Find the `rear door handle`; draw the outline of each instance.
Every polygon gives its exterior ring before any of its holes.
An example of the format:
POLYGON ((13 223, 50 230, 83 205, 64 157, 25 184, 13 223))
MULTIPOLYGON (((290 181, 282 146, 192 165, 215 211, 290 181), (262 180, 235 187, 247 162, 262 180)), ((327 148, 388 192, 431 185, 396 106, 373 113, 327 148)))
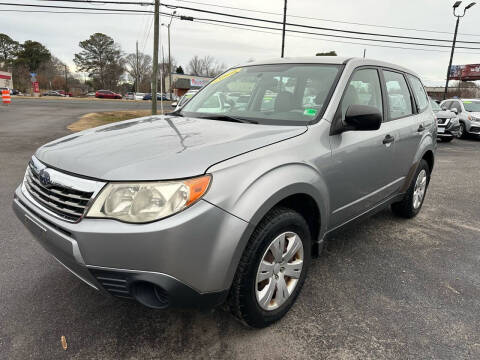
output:
POLYGON ((383 140, 383 144, 390 144, 390 143, 394 142, 395 138, 394 137, 390 135, 386 135, 384 139, 383 140))
POLYGON ((426 129, 423 124, 420 124, 417 130, 417 132, 422 132, 426 129))

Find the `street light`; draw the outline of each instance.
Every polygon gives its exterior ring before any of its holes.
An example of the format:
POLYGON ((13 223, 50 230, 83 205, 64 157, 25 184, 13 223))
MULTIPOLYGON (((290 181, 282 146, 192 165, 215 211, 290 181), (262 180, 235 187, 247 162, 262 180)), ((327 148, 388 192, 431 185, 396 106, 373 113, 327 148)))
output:
POLYGON ((168 53, 169 73, 169 84, 170 100, 172 100, 172 93, 173 95, 172 88, 172 79, 171 75, 172 69, 171 70, 172 65, 171 60, 171 54, 170 35, 170 27, 172 23, 174 16, 176 13, 176 11, 172 11, 174 12, 171 14, 170 22, 167 24, 169 25, 161 24, 163 26, 167 26, 168 32, 168 53))
POLYGON ((456 41, 459 24, 460 18, 464 17, 467 10, 474 6, 477 3, 473 2, 471 3, 464 8, 463 13, 462 15, 456 13, 457 8, 461 5, 462 1, 456 1, 453 6, 453 15, 457 18, 451 52, 447 73, 446 83, 444 93, 444 100, 446 99, 448 91, 448 87, 450 74, 450 71, 452 64, 456 41))

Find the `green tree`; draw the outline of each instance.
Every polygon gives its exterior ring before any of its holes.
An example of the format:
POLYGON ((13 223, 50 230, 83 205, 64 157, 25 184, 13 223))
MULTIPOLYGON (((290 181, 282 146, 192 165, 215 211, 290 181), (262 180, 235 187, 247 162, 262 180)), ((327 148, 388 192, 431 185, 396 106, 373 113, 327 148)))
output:
POLYGON ((101 33, 96 33, 91 35, 89 39, 80 42, 79 45, 83 50, 79 53, 75 54, 74 62, 79 71, 89 72, 89 77, 94 78, 94 83, 103 88, 109 88, 113 89, 117 87, 119 81, 125 70, 125 62, 119 45, 114 42, 113 38, 101 33))
POLYGON ((0 67, 13 63, 15 59, 20 48, 20 42, 15 41, 6 34, 0 33, 0 67))
POLYGON ((316 54, 316 56, 337 56, 337 53, 334 51, 330 51, 328 52, 321 52, 316 54))
POLYGON ((26 66, 30 72, 36 72, 39 68, 41 64, 50 60, 51 58, 51 54, 49 50, 45 46, 40 43, 35 41, 27 40, 23 44, 18 52, 17 58, 15 61, 16 64, 22 64, 26 66))
POLYGON ((184 70, 183 70, 182 66, 178 66, 175 71, 175 73, 180 74, 184 74, 184 70))

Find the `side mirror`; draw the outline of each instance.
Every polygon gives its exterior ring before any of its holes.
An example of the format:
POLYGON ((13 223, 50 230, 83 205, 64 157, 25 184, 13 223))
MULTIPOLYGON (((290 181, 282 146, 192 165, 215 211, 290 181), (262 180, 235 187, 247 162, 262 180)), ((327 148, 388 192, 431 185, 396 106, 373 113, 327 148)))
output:
POLYGON ((351 131, 349 130, 358 131, 365 131, 378 130, 381 125, 383 117, 381 113, 376 107, 361 105, 350 105, 347 110, 345 117, 345 125, 343 131, 351 131))
POLYGON ((456 114, 458 114, 459 110, 456 108, 454 107, 449 110, 453 112, 456 114))

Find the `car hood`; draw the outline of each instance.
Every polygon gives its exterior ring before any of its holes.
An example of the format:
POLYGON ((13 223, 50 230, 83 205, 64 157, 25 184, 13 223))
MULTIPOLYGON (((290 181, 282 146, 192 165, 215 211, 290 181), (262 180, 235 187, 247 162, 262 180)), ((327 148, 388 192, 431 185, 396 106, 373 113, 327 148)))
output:
POLYGON ((307 131, 307 126, 287 126, 246 124, 195 118, 164 116, 151 116, 121 122, 87 130, 67 136, 49 143, 39 148, 34 156, 47 165, 67 172, 103 180, 154 180, 183 178, 203 174, 211 165, 239 155, 301 134, 307 131))
POLYGON ((448 110, 444 111, 445 110, 439 110, 441 111, 436 111, 435 114, 437 118, 446 119, 448 119, 453 118, 457 116, 454 112, 448 110))

